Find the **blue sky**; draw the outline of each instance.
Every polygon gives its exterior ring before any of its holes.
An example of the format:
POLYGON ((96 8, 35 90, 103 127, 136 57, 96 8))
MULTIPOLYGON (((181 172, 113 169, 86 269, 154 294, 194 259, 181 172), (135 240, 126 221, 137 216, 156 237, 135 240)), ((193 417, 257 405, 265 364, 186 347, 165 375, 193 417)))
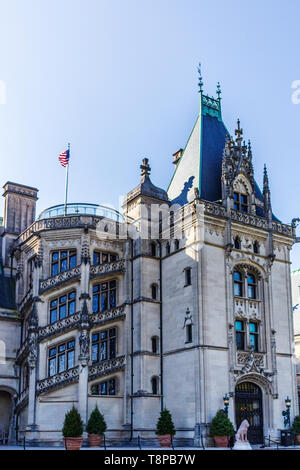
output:
MULTIPOLYGON (((38 213, 49 206, 64 202, 64 170, 58 163, 58 154, 71 142, 69 202, 91 202, 118 205, 119 195, 124 195, 139 182, 141 158, 148 157, 152 168, 152 179, 155 184, 166 188, 173 173, 172 154, 186 142, 198 111, 197 65, 201 60, 205 92, 214 95, 217 81, 221 82, 223 119, 229 131, 233 132, 238 116, 244 131, 244 136, 252 141, 256 179, 261 186, 264 162, 268 165, 274 213, 284 222, 290 222, 293 217, 300 216, 299 196, 300 158, 300 106, 292 103, 292 82, 300 79, 299 30, 300 0, 246 0, 138 0, 0 0, 0 78, 6 85, 6 104, 0 104, 0 147, 2 184, 9 180, 39 187, 38 213)), ((293 248, 293 267, 300 266, 300 245, 293 248)), ((1 200, 0 213, 4 210, 1 200)))

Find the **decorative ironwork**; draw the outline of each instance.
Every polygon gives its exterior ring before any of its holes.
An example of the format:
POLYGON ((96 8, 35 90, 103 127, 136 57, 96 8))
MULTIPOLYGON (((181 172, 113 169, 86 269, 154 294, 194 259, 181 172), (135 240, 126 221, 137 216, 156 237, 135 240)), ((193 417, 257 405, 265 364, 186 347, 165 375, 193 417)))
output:
POLYGON ((120 272, 125 271, 125 260, 121 259, 123 260, 119 260, 99 265, 93 265, 90 267, 90 271, 91 277, 95 277, 100 275, 109 273, 114 272, 120 272))
POLYGON ((39 341, 43 341, 42 340, 51 336, 55 336, 60 334, 65 331, 77 328, 78 323, 80 318, 80 312, 78 312, 65 318, 57 321, 44 327, 40 327, 38 332, 39 334, 39 341))
POLYGON ((90 322, 92 326, 96 326, 96 325, 105 323, 107 322, 125 318, 125 304, 122 305, 117 307, 110 310, 108 310, 101 312, 94 313, 90 315, 90 322))
POLYGON ((105 361, 101 362, 102 363, 95 364, 89 367, 89 381, 93 380, 98 377, 107 375, 122 369, 125 367, 125 356, 119 356, 119 357, 105 361))
POLYGON ((262 393, 260 388, 255 384, 251 382, 242 382, 236 386, 235 393, 235 403, 236 421, 237 429, 245 418, 247 419, 250 425, 248 432, 248 439, 251 444, 259 444, 263 442, 263 421, 262 398, 262 393))
POLYGON ((54 389, 60 388, 73 383, 78 382, 79 378, 79 365, 60 373, 53 375, 52 377, 46 378, 37 382, 37 395, 48 392, 54 389))
POLYGON ((77 278, 80 278, 81 272, 81 266, 77 266, 73 268, 62 273, 60 273, 45 280, 40 281, 40 293, 45 292, 45 291, 58 286, 68 281, 73 280, 77 278))

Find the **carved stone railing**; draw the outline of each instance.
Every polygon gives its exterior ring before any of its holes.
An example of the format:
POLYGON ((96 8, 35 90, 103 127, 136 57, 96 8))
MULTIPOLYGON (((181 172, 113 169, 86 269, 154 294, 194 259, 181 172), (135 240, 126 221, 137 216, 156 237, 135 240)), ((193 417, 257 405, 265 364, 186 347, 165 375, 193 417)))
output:
POLYGON ((61 320, 59 320, 51 324, 39 328, 38 335, 39 333, 39 341, 41 341, 52 336, 56 336, 61 334, 66 331, 76 328, 80 318, 80 311, 61 320))
POLYGON ((92 326, 96 326, 96 325, 105 323, 111 321, 125 318, 125 304, 122 305, 114 308, 113 309, 91 314, 89 318, 92 326))
POLYGON ((77 266, 73 268, 62 273, 60 273, 45 280, 41 280, 40 283, 40 290, 39 288, 40 293, 42 293, 52 288, 55 288, 67 282, 68 281, 73 280, 77 278, 80 278, 81 272, 81 266, 77 266))
POLYGON ((204 210, 206 214, 224 217, 226 214, 226 212, 225 207, 219 204, 213 203, 206 201, 204 201, 204 210))
POLYGON ((256 320, 254 321, 261 320, 261 301, 259 300, 251 299, 235 298, 234 301, 234 312, 236 317, 241 319, 256 320))
POLYGON ((79 381, 79 365, 72 368, 60 373, 56 374, 51 377, 46 378, 37 382, 37 395, 44 393, 51 391, 51 390, 66 386, 79 381))
POLYGON ((292 226, 287 225, 279 222, 273 222, 272 225, 273 231, 274 231, 281 234, 292 237, 294 236, 292 226))
POLYGON ((254 226, 260 228, 264 229, 268 229, 268 222, 266 218, 261 217, 248 213, 240 212, 232 209, 231 213, 231 217, 233 221, 235 221, 254 226))
POLYGON ((21 363, 24 358, 28 354, 29 350, 29 345, 28 336, 22 344, 17 352, 16 359, 16 363, 19 364, 21 363))
POLYGON ((92 265, 90 268, 90 273, 91 277, 95 277, 107 274, 108 273, 115 273, 125 271, 125 260, 121 259, 123 260, 118 260, 111 262, 103 264, 97 265, 92 265))
POLYGON ((29 389, 27 386, 22 392, 18 394, 18 397, 16 403, 16 410, 19 410, 26 405, 27 402, 29 397, 29 389))
POLYGON ((125 356, 119 356, 119 357, 98 363, 93 365, 89 367, 89 381, 93 380, 98 377, 107 375, 115 372, 124 368, 125 366, 125 356))
POLYGON ((22 299, 19 305, 19 310, 22 314, 23 311, 26 307, 26 305, 29 305, 32 300, 33 295, 33 291, 32 288, 28 290, 22 299))

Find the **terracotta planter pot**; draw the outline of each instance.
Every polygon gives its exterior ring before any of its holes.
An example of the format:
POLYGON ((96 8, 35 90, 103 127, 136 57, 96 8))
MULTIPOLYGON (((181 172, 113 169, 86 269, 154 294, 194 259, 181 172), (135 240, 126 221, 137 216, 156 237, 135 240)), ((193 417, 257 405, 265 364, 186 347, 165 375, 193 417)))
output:
POLYGON ((89 446, 92 447, 100 447, 102 442, 103 436, 104 435, 94 434, 88 434, 88 438, 89 446))
POLYGON ((83 438, 81 437, 69 437, 65 438, 65 445, 67 450, 80 450, 83 440, 83 438))
POLYGON ((297 445, 300 445, 300 434, 298 434, 297 433, 296 438, 297 445))
POLYGON ((229 436, 214 436, 214 439, 217 447, 220 448, 227 448, 228 446, 229 440, 229 436))
POLYGON ((167 435, 159 435, 157 436, 161 447, 171 447, 172 437, 170 434, 165 434, 167 435))

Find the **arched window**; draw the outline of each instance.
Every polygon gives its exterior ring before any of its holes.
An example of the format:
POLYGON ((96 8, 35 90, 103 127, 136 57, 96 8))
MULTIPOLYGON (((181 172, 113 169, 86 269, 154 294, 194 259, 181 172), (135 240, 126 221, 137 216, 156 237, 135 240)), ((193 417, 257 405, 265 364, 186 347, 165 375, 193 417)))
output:
POLYGON ((156 244, 152 242, 150 246, 151 256, 156 257, 156 244))
POLYGON ((167 255, 170 254, 170 246, 169 241, 166 245, 166 253, 167 255))
POLYGON ((256 299, 257 297, 257 286, 256 277, 252 274, 248 274, 247 278, 248 290, 248 298, 251 299, 256 299))
POLYGON ((259 244, 256 240, 253 244, 253 251, 255 254, 259 254, 259 244))
POLYGON ((158 377, 152 377, 151 382, 152 393, 153 395, 157 395, 158 393, 158 377))
POLYGON ((152 284, 151 288, 152 298, 153 300, 157 300, 157 286, 156 284, 152 284))
POLYGON ((234 274, 233 279, 234 277, 234 296, 239 297, 243 297, 243 278, 242 274, 238 271, 235 271, 234 274))
POLYGON ((193 341, 192 328, 192 323, 187 323, 186 326, 186 343, 191 343, 193 341))
POLYGON ((158 352, 158 347, 159 341, 158 343, 158 338, 159 337, 155 336, 151 338, 152 352, 152 353, 157 354, 158 352))
POLYGON ((235 249, 239 249, 240 251, 241 247, 241 241, 239 237, 237 235, 234 239, 234 247, 235 249))

